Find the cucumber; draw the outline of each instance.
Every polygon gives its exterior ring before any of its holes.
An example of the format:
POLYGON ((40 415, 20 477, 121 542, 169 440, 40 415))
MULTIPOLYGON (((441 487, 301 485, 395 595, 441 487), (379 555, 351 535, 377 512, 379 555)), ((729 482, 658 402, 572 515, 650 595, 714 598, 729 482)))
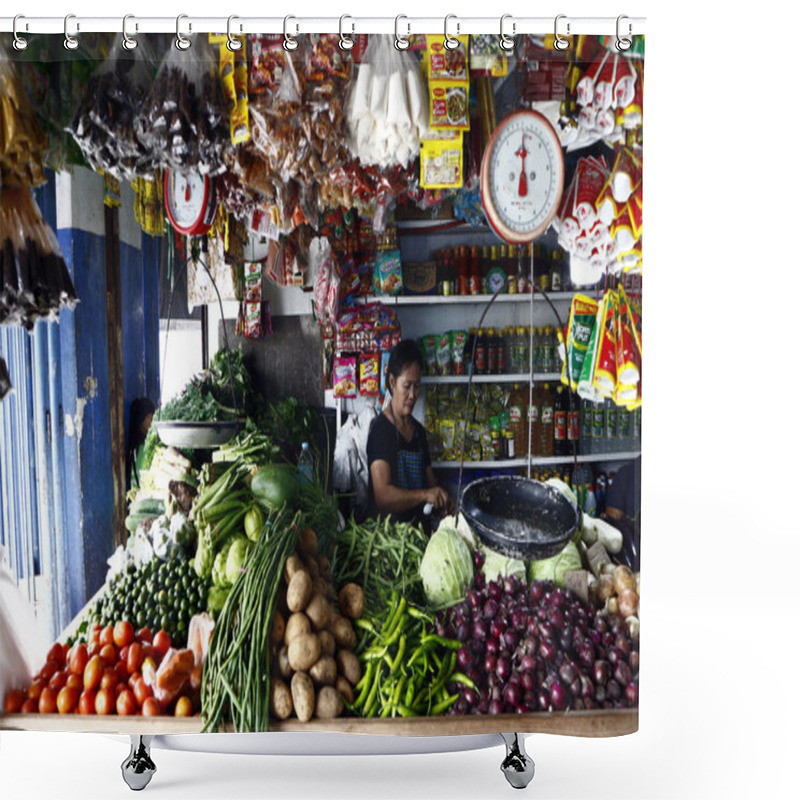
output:
POLYGON ((155 519, 157 515, 151 514, 129 514, 125 521, 125 527, 129 532, 134 533, 140 524, 148 520, 155 519))
POLYGON ((131 515, 146 515, 150 517, 157 517, 165 513, 165 506, 163 501, 156 499, 142 499, 134 502, 130 510, 131 515))

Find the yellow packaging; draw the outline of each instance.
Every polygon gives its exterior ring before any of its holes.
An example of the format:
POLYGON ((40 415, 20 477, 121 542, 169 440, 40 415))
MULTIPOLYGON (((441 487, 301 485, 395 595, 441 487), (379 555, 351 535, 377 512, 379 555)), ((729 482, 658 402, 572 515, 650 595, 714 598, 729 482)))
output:
POLYGON ((463 187, 463 136, 461 131, 442 131, 434 133, 432 137, 421 140, 420 145, 420 182, 422 187, 428 189, 457 189, 463 187))

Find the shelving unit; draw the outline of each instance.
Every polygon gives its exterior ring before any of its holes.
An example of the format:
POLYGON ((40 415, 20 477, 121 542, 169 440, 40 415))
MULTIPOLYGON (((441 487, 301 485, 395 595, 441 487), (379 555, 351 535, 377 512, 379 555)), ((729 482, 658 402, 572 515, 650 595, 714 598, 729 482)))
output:
MULTIPOLYGON (((471 295, 369 295, 358 298, 356 302, 360 304, 365 304, 378 301, 385 305, 406 306, 439 305, 443 306, 462 305, 483 305, 491 301, 492 295, 488 294, 471 295)), ((531 303, 531 293, 523 294, 499 294, 494 303, 531 303)), ((563 292, 547 293, 552 301, 571 301, 575 292, 563 292)), ((539 293, 533 293, 533 301, 545 303, 544 297, 539 293)))
MULTIPOLYGON (((472 379, 473 384, 484 383, 521 383, 527 385, 529 378, 528 373, 507 373, 503 374, 488 374, 474 375, 472 379)), ((467 384, 469 380, 469 375, 456 375, 442 376, 432 375, 430 376, 422 376, 421 380, 422 384, 467 384)), ((548 382, 560 380, 560 373, 548 373, 534 376, 534 383, 548 382)))
MULTIPOLYGON (((464 469, 495 469, 522 468, 528 465, 527 457, 513 459, 484 461, 464 461, 464 469)), ((579 455, 577 459, 578 463, 588 463, 610 461, 620 461, 634 459, 641 454, 637 451, 611 451, 607 452, 579 455)), ((531 459, 531 466, 548 466, 573 463, 573 456, 533 457, 531 459)), ((432 466, 436 469, 458 469, 461 465, 460 461, 433 461, 432 466)))

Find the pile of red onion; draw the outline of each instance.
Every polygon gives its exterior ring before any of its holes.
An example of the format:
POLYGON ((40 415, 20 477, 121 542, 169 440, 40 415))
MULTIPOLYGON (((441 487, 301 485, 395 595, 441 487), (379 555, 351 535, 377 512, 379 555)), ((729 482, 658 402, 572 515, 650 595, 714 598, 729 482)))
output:
POLYGON ((440 614, 437 621, 438 633, 464 643, 457 654, 458 668, 475 683, 479 691, 458 684, 460 697, 449 712, 454 715, 516 713, 573 709, 604 709, 638 707, 639 640, 632 639, 624 620, 619 615, 606 615, 550 581, 534 581, 531 585, 516 577, 486 582, 481 571, 482 554, 475 555, 476 575, 464 601, 440 614))

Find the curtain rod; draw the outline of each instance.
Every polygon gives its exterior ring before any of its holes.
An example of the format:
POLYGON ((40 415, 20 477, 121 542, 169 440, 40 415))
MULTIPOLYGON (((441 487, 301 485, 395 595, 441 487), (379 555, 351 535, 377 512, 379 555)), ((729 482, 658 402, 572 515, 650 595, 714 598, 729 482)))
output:
MULTIPOLYGON (((175 33, 178 29, 183 36, 198 33, 225 33, 229 26, 233 35, 261 33, 288 34, 293 36, 304 33, 385 34, 448 34, 452 36, 462 34, 501 34, 501 30, 507 36, 518 34, 553 34, 557 26, 561 36, 584 34, 615 35, 618 31, 622 36, 643 35, 646 17, 570 17, 566 15, 556 17, 517 17, 507 14, 500 17, 460 17, 451 14, 446 17, 359 17, 347 15, 340 17, 306 17, 300 16, 278 17, 207 17, 184 15, 177 17, 139 17, 129 14, 124 28, 131 37, 139 33, 175 33)), ((123 17, 90 17, 69 14, 65 17, 7 16, 0 17, 0 32, 12 33, 16 29, 17 34, 64 34, 66 30, 72 37, 84 33, 123 32, 123 17)))

